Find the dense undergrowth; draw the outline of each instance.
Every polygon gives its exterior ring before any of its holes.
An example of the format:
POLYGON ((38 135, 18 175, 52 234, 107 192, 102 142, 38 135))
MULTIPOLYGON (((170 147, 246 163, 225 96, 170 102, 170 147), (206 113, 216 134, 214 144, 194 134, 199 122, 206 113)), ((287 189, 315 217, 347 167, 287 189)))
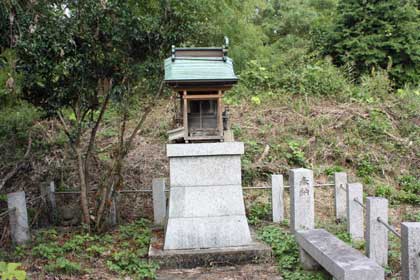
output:
POLYGON ((149 228, 150 224, 147 220, 142 219, 129 224, 122 225, 115 231, 101 235, 97 235, 80 232, 65 233, 52 229, 47 229, 38 231, 33 242, 27 246, 19 246, 10 252, 2 252, 0 258, 6 261, 24 261, 28 273, 35 274, 39 277, 44 277, 55 275, 66 275, 78 277, 89 274, 109 273, 117 275, 121 277, 129 276, 133 279, 155 279, 158 265, 147 259, 148 248, 150 241, 151 232, 149 228))

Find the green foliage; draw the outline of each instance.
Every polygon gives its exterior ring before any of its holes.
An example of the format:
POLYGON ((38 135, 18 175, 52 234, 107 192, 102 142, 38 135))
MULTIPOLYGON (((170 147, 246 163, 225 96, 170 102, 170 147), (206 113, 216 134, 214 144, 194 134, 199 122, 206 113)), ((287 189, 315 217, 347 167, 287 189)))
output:
POLYGON ((52 242, 50 243, 42 243, 37 245, 32 249, 32 253, 34 256, 50 260, 56 259, 64 254, 65 252, 61 245, 60 245, 56 242, 52 242))
POLYGON ((289 141, 288 144, 290 152, 286 153, 286 157, 291 165, 296 165, 302 167, 306 167, 307 165, 305 157, 305 153, 304 153, 300 143, 299 143, 295 141, 289 141))
POLYGON ((420 222, 420 211, 416 213, 406 213, 403 218, 403 221, 416 222, 420 222))
POLYGON ((329 176, 331 176, 335 174, 333 173, 342 172, 345 170, 343 167, 339 166, 330 166, 332 167, 327 167, 324 171, 325 174, 329 176))
POLYGON ((377 68, 388 69, 392 78, 400 85, 407 83, 418 84, 420 71, 420 51, 418 27, 420 23, 420 12, 414 5, 413 1, 385 0, 378 1, 346 0, 340 0, 337 10, 337 18, 334 31, 331 35, 329 49, 338 64, 353 63, 358 75, 370 72, 373 67, 377 68))
POLYGON ((395 194, 395 189, 390 186, 386 185, 380 185, 376 187, 375 192, 375 196, 387 198, 389 200, 393 199, 392 198, 395 194))
POLYGON ((357 170, 356 174, 358 177, 370 179, 368 177, 372 175, 373 175, 376 170, 376 169, 373 163, 367 158, 363 158, 358 164, 357 166, 357 170))
POLYGON ((249 223, 252 225, 256 225, 260 224, 262 220, 269 220, 271 211, 271 209, 270 205, 265 203, 259 202, 255 202, 253 203, 252 203, 249 209, 248 218, 249 223))
POLYGON ((283 231, 278 227, 272 226, 268 226, 261 229, 258 233, 258 238, 270 245, 272 249, 282 276, 286 280, 312 280, 329 279, 321 273, 304 271, 300 265, 299 258, 299 253, 297 243, 292 235, 283 231))
POLYGON ((156 275, 156 270, 158 269, 158 265, 144 258, 147 256, 148 248, 150 241, 151 232, 149 228, 150 222, 144 219, 141 219, 131 224, 119 226, 119 246, 118 250, 114 251, 106 263, 109 269, 123 275, 129 275, 138 279, 155 279, 156 275))
POLYGON ((112 254, 111 258, 107 261, 107 265, 109 269, 118 273, 122 275, 133 275, 137 279, 156 279, 156 270, 158 269, 158 265, 150 261, 145 260, 135 253, 130 250, 122 250, 112 254))
POLYGON ((406 192, 420 195, 420 179, 415 177, 416 176, 408 175, 404 175, 399 178, 399 183, 402 188, 402 190, 406 191, 406 192))
POLYGON ((25 280, 26 278, 26 273, 25 271, 20 269, 21 265, 20 263, 11 263, 1 262, 0 260, 0 279, 9 280, 25 280))
POLYGON ((17 143, 27 142, 28 136, 34 124, 41 116, 39 111, 33 106, 27 103, 23 102, 22 103, 14 106, 0 108, 0 139, 4 141, 7 139, 10 141, 19 142, 17 143))
POLYGON ((97 240, 97 237, 93 236, 89 234, 75 234, 68 240, 62 245, 62 249, 66 252, 70 252, 79 253, 84 251, 87 246, 88 243, 97 240))
POLYGON ((56 272, 63 273, 69 275, 74 275, 81 274, 83 271, 81 265, 77 263, 70 261, 63 257, 60 257, 51 263, 50 263, 45 266, 45 270, 48 272, 56 272))

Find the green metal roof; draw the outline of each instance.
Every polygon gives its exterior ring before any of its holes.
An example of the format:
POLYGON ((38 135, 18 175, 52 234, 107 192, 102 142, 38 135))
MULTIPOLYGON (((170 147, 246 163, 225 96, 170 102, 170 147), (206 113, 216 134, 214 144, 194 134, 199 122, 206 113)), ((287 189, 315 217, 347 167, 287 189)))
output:
POLYGON ((227 57, 180 57, 175 59, 170 57, 165 60, 165 81, 169 83, 174 82, 226 82, 235 83, 238 79, 234 72, 232 60, 227 57))

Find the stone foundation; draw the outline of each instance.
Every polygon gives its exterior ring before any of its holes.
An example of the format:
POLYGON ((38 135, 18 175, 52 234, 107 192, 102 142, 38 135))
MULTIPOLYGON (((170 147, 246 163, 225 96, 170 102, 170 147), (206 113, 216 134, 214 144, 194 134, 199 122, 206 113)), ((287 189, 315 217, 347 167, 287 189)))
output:
POLYGON ((241 184, 241 164, 240 157, 244 151, 244 143, 236 142, 227 142, 223 143, 181 144, 167 144, 167 154, 170 164, 170 195, 164 243, 164 250, 200 249, 207 248, 219 248, 241 246, 245 246, 252 243, 251 237, 246 217, 241 184))

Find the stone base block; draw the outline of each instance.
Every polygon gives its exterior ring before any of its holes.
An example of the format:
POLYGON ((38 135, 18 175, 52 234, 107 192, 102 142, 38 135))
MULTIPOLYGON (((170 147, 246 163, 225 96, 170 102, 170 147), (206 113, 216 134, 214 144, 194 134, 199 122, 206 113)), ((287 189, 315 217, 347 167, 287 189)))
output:
POLYGON ((180 218, 169 218, 166 228, 164 250, 180 249, 195 249, 216 248, 238 246, 250 244, 251 240, 250 233, 245 215, 240 215, 238 216, 204 217, 180 218))
POLYGON ((192 268, 202 266, 230 265, 250 263, 263 263, 271 261, 272 252, 270 247, 258 241, 253 241, 244 246, 239 246, 219 248, 198 249, 182 250, 163 250, 163 231, 154 231, 149 250, 149 258, 159 264, 161 268, 192 268))

